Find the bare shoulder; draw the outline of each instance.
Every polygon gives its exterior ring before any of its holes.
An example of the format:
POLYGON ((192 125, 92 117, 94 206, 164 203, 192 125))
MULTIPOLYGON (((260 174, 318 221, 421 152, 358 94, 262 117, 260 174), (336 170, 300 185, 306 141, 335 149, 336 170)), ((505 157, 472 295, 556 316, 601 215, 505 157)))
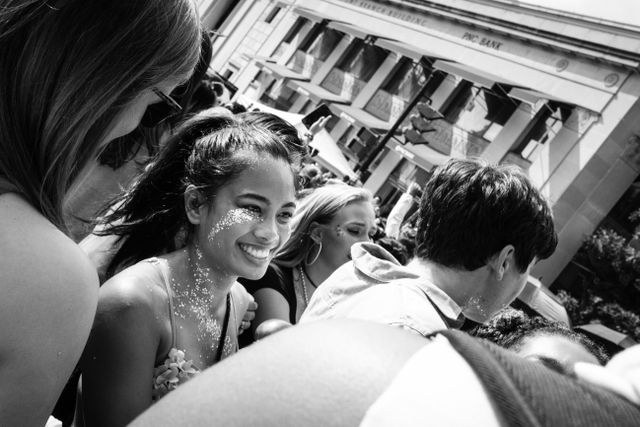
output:
POLYGON ((73 332, 76 324, 89 324, 84 328, 89 328, 96 308, 98 288, 98 278, 96 272, 88 258, 76 244, 22 199, 18 196, 10 194, 0 197, 0 279, 4 297, 0 300, 1 312, 10 314, 12 307, 21 310, 20 318, 32 318, 35 322, 45 318, 47 322, 64 322, 60 325, 69 326, 73 332))
POLYGON ((13 193, 0 196, 0 287, 2 294, 0 301, 0 371, 4 383, 0 387, 0 425, 41 425, 45 421, 80 357, 87 340, 95 314, 98 295, 98 278, 95 270, 80 248, 21 198, 13 193))
POLYGON ((142 261, 118 273, 102 285, 100 291, 98 311, 111 310, 132 314, 136 313, 143 316, 151 314, 155 317, 157 310, 164 311, 169 297, 163 282, 162 274, 152 262, 142 261))

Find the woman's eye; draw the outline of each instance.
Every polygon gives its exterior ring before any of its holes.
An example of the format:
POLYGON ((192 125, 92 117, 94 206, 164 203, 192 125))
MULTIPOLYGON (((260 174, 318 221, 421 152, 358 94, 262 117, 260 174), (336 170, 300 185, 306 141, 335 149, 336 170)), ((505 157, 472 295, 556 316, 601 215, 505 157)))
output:
POLYGON ((347 228, 347 232, 352 235, 355 236, 359 236, 362 232, 362 230, 358 228, 347 228))
POLYGON ((279 215, 279 219, 281 223, 287 223, 292 219, 293 215, 291 212, 284 212, 280 214, 279 215))
POLYGON ((243 208, 251 214, 255 216, 259 216, 262 212, 262 210, 259 206, 253 205, 249 206, 247 206, 243 208))

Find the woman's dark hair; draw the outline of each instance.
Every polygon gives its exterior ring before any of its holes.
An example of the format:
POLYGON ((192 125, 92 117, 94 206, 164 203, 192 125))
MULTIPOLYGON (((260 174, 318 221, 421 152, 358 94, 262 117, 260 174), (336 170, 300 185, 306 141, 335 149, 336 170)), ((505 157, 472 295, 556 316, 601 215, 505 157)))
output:
POLYGON ((539 260, 548 258, 553 252, 557 244, 557 238, 549 205, 521 170, 515 166, 507 165, 492 166, 478 160, 452 160, 436 170, 425 186, 418 213, 418 222, 416 240, 416 256, 436 262, 447 267, 474 270, 482 266, 493 256, 509 244, 514 245, 516 266, 520 272, 524 272, 535 257, 539 260))
POLYGON ((605 364, 609 358, 605 350, 583 334, 572 330, 566 325, 560 322, 552 321, 539 316, 529 316, 522 311, 509 307, 500 311, 484 324, 478 325, 470 331, 471 335, 488 340, 503 347, 517 352, 522 346, 526 339, 542 336, 561 336, 583 346, 598 359, 601 364, 605 364))
POLYGON ((184 204, 184 191, 190 184, 199 189, 208 201, 215 197, 216 191, 238 176, 250 165, 252 160, 244 154, 251 152, 292 163, 292 156, 278 134, 261 127, 242 121, 230 116, 213 116, 199 115, 183 124, 174 136, 170 138, 131 189, 112 202, 113 211, 107 209, 99 223, 105 227, 96 234, 103 235, 117 235, 124 241, 107 268, 107 278, 117 270, 149 257, 177 249, 175 239, 182 230, 190 231, 184 204))
POLYGON ((299 161, 308 155, 308 149, 299 136, 299 132, 295 127, 285 120, 271 113, 256 111, 247 111, 236 115, 239 119, 245 122, 268 129, 271 132, 278 134, 282 140, 289 149, 291 153, 297 156, 299 161))

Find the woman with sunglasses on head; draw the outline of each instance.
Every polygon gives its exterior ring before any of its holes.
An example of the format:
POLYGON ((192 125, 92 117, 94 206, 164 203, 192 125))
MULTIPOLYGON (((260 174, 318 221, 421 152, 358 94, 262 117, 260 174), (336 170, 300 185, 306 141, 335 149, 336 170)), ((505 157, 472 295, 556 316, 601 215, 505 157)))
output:
POLYGON ((76 0, 4 0, 0 9, 0 226, 0 284, 2 291, 0 304, 0 425, 43 425, 81 354, 90 330, 97 304, 98 282, 95 270, 82 251, 65 233, 65 203, 90 172, 97 156, 108 142, 135 129, 148 105, 162 101, 155 92, 169 93, 190 76, 199 56, 200 25, 195 6, 191 0, 80 1, 76 0))
POLYGON ((339 267, 350 259, 350 248, 354 243, 371 240, 371 236, 376 230, 372 196, 368 190, 339 183, 327 185, 314 189, 298 202, 299 206, 292 221, 292 235, 279 252, 262 279, 255 281, 245 280, 241 281, 254 297, 258 305, 255 318, 243 338, 244 345, 289 325, 297 323, 316 288, 339 267))
POLYGON ((131 189, 124 194, 118 207, 104 219, 107 226, 103 232, 127 237, 112 261, 112 265, 127 265, 136 260, 142 260, 116 274, 101 287, 96 320, 82 360, 82 412, 85 425, 125 425, 159 398, 203 369, 236 352, 239 326, 252 298, 236 280, 240 277, 258 279, 264 274, 272 257, 289 237, 291 218, 295 209, 295 180, 291 153, 276 132, 227 116, 198 116, 186 122, 166 144, 131 189), (173 250, 180 235, 185 233, 186 246, 173 250))

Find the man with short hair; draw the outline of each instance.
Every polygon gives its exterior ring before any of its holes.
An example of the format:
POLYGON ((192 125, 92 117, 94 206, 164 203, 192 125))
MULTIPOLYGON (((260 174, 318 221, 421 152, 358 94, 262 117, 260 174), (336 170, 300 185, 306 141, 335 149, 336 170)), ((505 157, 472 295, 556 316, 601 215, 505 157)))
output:
POLYGON ((415 257, 405 266, 400 265, 385 249, 371 243, 358 243, 351 248, 352 261, 339 268, 316 290, 300 322, 331 318, 350 318, 374 321, 402 327, 424 335, 446 328, 459 328, 466 318, 481 324, 513 301, 525 286, 531 267, 539 260, 549 257, 555 249, 557 241, 550 208, 540 193, 516 166, 491 166, 478 160, 452 160, 437 169, 425 186, 419 207, 415 257))

